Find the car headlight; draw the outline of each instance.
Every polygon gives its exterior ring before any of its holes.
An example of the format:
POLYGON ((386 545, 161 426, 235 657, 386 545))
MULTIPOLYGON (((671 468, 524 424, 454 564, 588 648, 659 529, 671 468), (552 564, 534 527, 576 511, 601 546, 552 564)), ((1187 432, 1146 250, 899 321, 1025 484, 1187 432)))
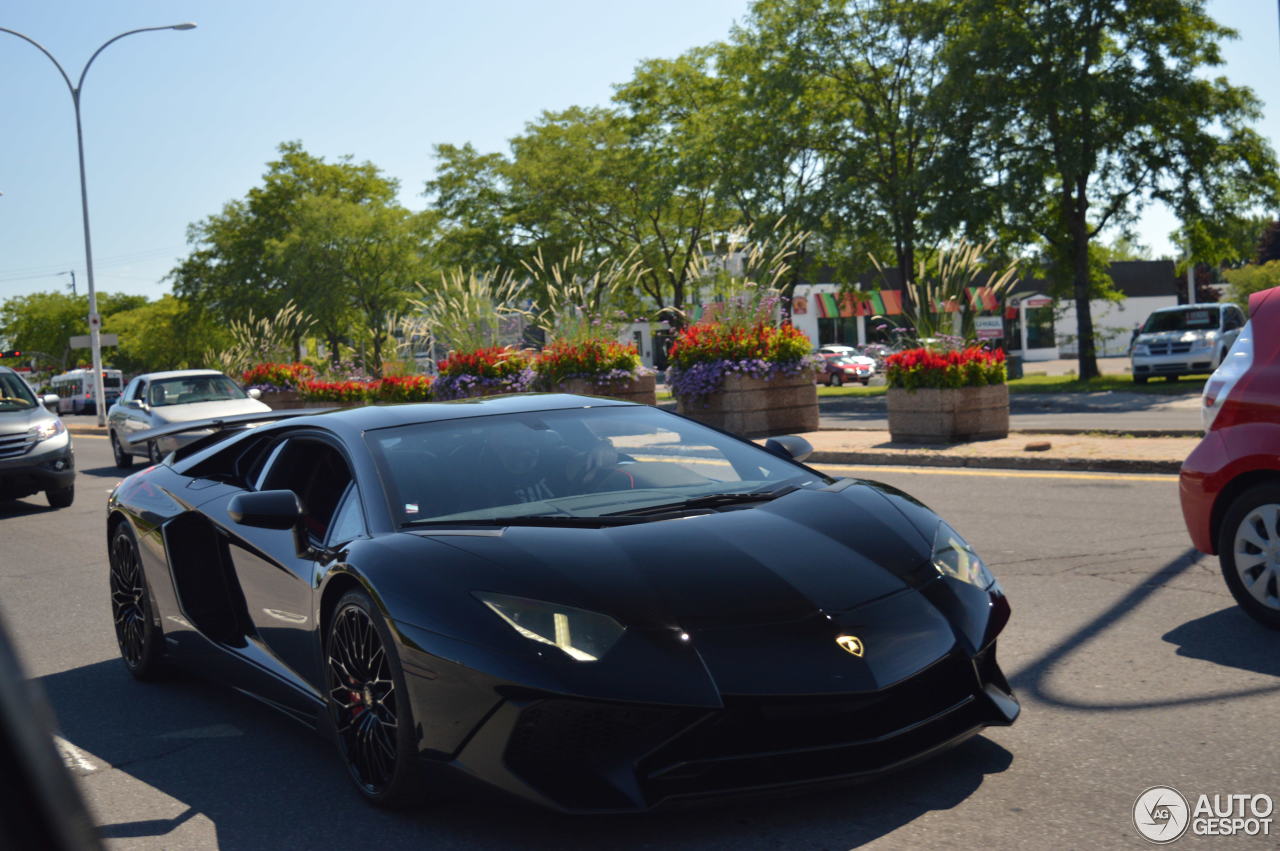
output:
POLYGON ((941 575, 948 576, 984 589, 991 587, 996 581, 985 564, 963 537, 946 523, 940 521, 934 537, 932 563, 941 575))
POLYGON ((1192 340, 1190 351, 1194 353, 1209 351, 1214 347, 1214 340, 1211 336, 1192 340))
POLYGON ((523 637, 539 643, 554 646, 576 661, 585 662, 599 661, 623 635, 627 628, 608 616, 582 609, 524 598, 484 592, 473 592, 475 596, 504 621, 523 637))
POLYGON ((1132 350, 1132 354, 1138 356, 1150 356, 1150 350, 1148 345, 1144 343, 1138 343, 1133 346, 1132 350))
POLYGON ((61 434, 65 433, 66 429, 61 420, 57 419, 31 427, 27 433, 33 436, 36 443, 46 440, 61 434))

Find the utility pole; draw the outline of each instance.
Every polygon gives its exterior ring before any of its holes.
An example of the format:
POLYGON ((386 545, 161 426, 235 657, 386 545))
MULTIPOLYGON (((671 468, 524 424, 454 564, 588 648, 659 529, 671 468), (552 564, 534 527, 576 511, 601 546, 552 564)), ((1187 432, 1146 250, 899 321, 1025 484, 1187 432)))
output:
POLYGON ((77 296, 75 270, 70 270, 59 274, 66 274, 70 276, 70 287, 73 297, 77 296))

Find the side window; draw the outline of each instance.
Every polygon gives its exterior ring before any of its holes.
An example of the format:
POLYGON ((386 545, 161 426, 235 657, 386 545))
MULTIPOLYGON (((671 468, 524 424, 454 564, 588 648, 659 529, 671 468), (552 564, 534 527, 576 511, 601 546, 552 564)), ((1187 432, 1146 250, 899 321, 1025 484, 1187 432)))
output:
POLYGON ((1228 308, 1226 312, 1226 317, 1224 330, 1231 330, 1243 327, 1244 323, 1243 316, 1239 310, 1234 308, 1228 308))
POLYGON ((130 389, 126 391, 126 398, 130 400, 145 400, 146 386, 147 382, 142 379, 135 379, 130 389))
POLYGON ((348 487, 337 510, 329 531, 327 543, 332 546, 350 541, 365 534, 365 526, 362 505, 357 488, 352 482, 348 487))
POLYGON ((305 522, 308 532, 318 541, 325 541, 340 501, 353 478, 343 456, 331 445, 322 441, 303 438, 294 438, 285 443, 269 462, 261 486, 262 490, 288 489, 299 495, 305 510, 305 522))

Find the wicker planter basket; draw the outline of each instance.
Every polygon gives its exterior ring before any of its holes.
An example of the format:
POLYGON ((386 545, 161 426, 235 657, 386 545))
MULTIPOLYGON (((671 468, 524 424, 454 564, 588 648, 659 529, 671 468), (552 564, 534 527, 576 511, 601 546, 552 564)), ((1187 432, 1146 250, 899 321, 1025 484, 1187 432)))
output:
POLYGON ((939 389, 927 388, 910 391, 900 388, 890 388, 887 393, 889 429, 893 443, 935 444, 1006 438, 1009 430, 1009 398, 1007 384, 981 386, 939 389))
POLYGON ((554 386, 552 392, 591 396, 603 397, 653 406, 657 404, 656 395, 656 377, 652 374, 638 376, 629 380, 598 384, 589 379, 581 378, 567 379, 554 386))
POLYGON ((706 398, 688 403, 680 399, 677 410, 680 414, 743 437, 758 437, 816 431, 819 425, 817 390, 811 371, 805 370, 795 375, 785 375, 764 379, 733 375, 726 377, 721 391, 706 398))

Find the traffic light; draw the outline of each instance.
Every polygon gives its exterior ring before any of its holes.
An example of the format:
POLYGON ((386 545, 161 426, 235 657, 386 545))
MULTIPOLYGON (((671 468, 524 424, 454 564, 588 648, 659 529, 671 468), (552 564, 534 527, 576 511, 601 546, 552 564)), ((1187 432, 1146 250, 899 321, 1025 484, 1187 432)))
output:
POLYGON ((0 359, 5 358, 20 358, 23 356, 23 352, 19 350, 10 350, 6 351, 0 351, 0 359))

